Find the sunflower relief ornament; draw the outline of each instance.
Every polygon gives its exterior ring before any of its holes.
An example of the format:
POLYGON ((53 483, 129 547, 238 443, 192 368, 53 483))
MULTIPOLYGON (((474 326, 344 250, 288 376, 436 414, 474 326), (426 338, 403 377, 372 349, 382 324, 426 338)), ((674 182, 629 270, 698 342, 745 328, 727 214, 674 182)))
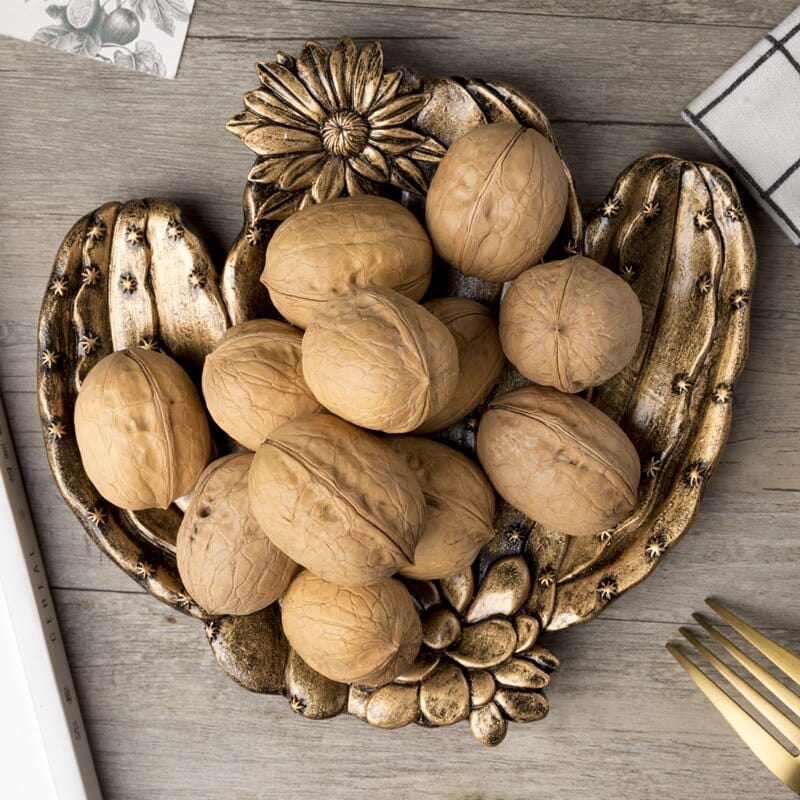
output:
POLYGON ((280 53, 276 62, 260 63, 256 67, 262 87, 244 94, 246 110, 229 119, 227 128, 258 156, 247 180, 273 189, 273 202, 263 203, 260 219, 283 219, 298 208, 344 195, 376 193, 390 187, 424 196, 429 181, 424 165, 438 163, 446 149, 433 138, 414 130, 412 121, 430 99, 430 94, 408 86, 408 75, 400 70, 385 73, 381 46, 374 41, 359 51, 351 39, 342 37, 330 51, 317 42, 308 42, 296 58, 280 53))

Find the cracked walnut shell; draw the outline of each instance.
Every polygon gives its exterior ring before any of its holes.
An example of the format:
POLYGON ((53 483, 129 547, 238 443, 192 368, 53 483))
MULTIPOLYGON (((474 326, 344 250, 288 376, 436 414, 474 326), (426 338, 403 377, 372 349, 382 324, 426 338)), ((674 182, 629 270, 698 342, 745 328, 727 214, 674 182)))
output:
POLYGON ((574 535, 595 534, 614 526, 632 511, 636 502, 640 468, 637 452, 625 434, 611 419, 583 399, 545 387, 527 386, 496 397, 482 417, 477 438, 477 452, 480 462, 496 490, 514 507, 539 523, 562 533, 574 535))
POLYGON ((292 582, 282 601, 282 621, 285 634, 292 648, 314 669, 331 680, 377 686, 387 683, 403 672, 415 659, 421 644, 421 623, 409 591, 396 579, 387 579, 369 586, 346 588, 327 581, 307 571, 303 571, 292 582))
POLYGON ((297 569, 297 565, 271 542, 251 513, 248 491, 248 474, 254 455, 250 453, 238 453, 218 459, 208 466, 197 482, 177 536, 177 566, 184 585, 194 600, 206 611, 212 614, 246 615, 259 611, 273 603, 284 593, 297 569))
POLYGON ((509 281, 542 258, 560 229, 567 208, 568 184, 566 169, 556 149, 550 141, 536 131, 512 122, 501 122, 477 127, 454 142, 441 161, 431 182, 426 201, 426 225, 437 254, 448 263, 465 274, 493 281, 509 281))
POLYGON ((99 493, 112 504, 130 510, 167 507, 176 499, 190 492, 210 457, 210 434, 204 410, 191 379, 174 360, 159 352, 140 348, 112 352, 94 366, 84 380, 77 398, 74 417, 76 438, 85 471, 99 493))
POLYGON ((400 436, 386 438, 386 445, 403 457, 422 487, 426 503, 425 527, 414 554, 414 563, 399 570, 401 576, 417 579, 438 579, 448 577, 469 567, 484 544, 493 537, 492 525, 495 508, 495 493, 479 467, 463 454, 441 443, 420 437, 400 436))
POLYGON ((308 385, 315 396, 326 408, 341 417, 363 427, 391 433, 404 433, 413 430, 441 411, 454 394, 459 381, 458 350, 454 337, 443 323, 423 307, 396 292, 386 289, 360 289, 326 304, 314 318, 303 337, 303 372, 308 385))
POLYGON ((203 395, 210 415, 226 433, 249 449, 255 451, 267 435, 287 420, 321 411, 321 407, 308 388, 302 374, 301 354, 302 334, 290 325, 276 320, 261 319, 244 322, 228 330, 205 360, 202 377, 203 395))
POLYGON ((603 383, 621 370, 634 355, 641 335, 642 311, 637 295, 622 278, 590 258, 574 256, 564 260, 539 264, 522 273, 510 287, 502 301, 500 311, 500 336, 505 354, 523 375, 538 384, 554 387, 564 392, 573 393, 603 383))
POLYGON ((380 287, 391 288, 416 301, 424 295, 431 278, 432 248, 426 232, 413 214, 402 205, 386 198, 369 195, 357 195, 310 206, 295 213, 278 227, 268 245, 262 281, 267 287, 275 307, 290 322, 302 328, 307 327, 314 315, 326 302, 355 288, 380 287))
POLYGON ((268 437, 257 452, 250 472, 249 487, 252 512, 270 539, 292 559, 324 578, 344 586, 365 585, 385 579, 402 567, 410 564, 424 525, 425 501, 421 487, 405 461, 375 436, 331 415, 319 414, 284 423, 268 437))
POLYGON ((495 320, 490 310, 480 302, 460 297, 443 297, 426 302, 423 307, 443 322, 453 335, 458 349, 459 377, 455 391, 439 413, 425 421, 414 433, 419 434, 429 434, 444 430, 466 416, 487 396, 500 377, 505 361, 495 320))

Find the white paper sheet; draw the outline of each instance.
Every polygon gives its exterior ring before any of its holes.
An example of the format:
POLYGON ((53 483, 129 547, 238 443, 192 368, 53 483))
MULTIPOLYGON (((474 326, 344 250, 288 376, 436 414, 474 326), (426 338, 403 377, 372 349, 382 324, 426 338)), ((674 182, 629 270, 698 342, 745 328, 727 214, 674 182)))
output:
POLYGON ((3 406, 0 399, 0 653, 3 667, 0 679, 0 796, 12 800, 102 800, 82 719, 28 506, 3 406))
POLYGON ((0 0, 0 33, 60 50, 85 56, 124 68, 132 69, 161 77, 175 78, 195 0, 0 0))

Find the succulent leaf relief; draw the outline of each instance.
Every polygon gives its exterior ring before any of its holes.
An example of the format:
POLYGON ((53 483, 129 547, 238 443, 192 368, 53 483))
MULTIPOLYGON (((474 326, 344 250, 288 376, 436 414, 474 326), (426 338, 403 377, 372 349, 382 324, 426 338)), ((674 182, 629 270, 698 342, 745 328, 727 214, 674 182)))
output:
MULTIPOLYGON (((469 717, 472 734, 483 744, 495 746, 505 737, 508 721, 525 722, 541 719, 548 711, 548 701, 541 691, 550 683, 550 675, 559 665, 559 660, 537 642, 540 623, 524 612, 524 604, 531 592, 530 567, 522 555, 503 557, 493 563, 468 597, 458 597, 458 608, 451 603, 452 592, 438 590, 436 582, 409 581, 407 585, 414 594, 436 599, 423 616, 424 644, 414 664, 394 682, 362 697, 367 721, 382 727, 398 727, 415 721, 434 726, 449 725, 469 717)), ((475 585, 469 569, 461 578, 447 579, 455 585, 475 585)), ((363 687, 350 687, 351 703, 363 691, 363 687)))
POLYGON ((374 41, 359 52, 352 40, 345 36, 329 51, 317 42, 308 42, 295 61, 287 56, 274 62, 256 65, 262 87, 245 94, 246 110, 229 119, 227 128, 259 156, 248 177, 251 182, 271 185, 275 190, 276 205, 261 214, 266 218, 282 219, 296 208, 341 196, 375 192, 384 184, 421 195, 427 191, 428 179, 419 162, 438 162, 446 150, 439 142, 414 130, 411 123, 430 98, 426 92, 404 92, 402 71, 384 72, 382 47, 374 41))

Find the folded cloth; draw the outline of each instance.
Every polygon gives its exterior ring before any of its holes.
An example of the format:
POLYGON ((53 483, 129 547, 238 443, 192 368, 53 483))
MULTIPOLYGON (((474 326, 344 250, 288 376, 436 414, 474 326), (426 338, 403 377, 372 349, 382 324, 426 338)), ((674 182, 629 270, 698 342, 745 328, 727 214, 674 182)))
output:
POLYGON ((714 150, 737 171, 750 188, 755 197, 796 245, 800 245, 800 6, 686 108, 682 117, 703 136, 714 150))

